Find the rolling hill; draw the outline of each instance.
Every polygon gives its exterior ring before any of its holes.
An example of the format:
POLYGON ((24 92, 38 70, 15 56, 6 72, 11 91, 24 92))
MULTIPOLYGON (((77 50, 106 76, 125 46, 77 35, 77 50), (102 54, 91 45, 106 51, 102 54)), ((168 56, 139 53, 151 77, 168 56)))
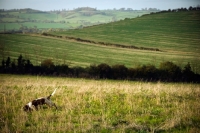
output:
POLYGON ((147 11, 139 10, 132 10, 128 11, 118 10, 98 10, 94 8, 86 7, 81 7, 83 8, 79 8, 72 10, 68 10, 64 9, 62 10, 42 11, 26 8, 28 9, 22 9, 4 10, 0 10, 0 32, 4 32, 4 30, 11 32, 16 32, 14 31, 20 30, 23 32, 40 32, 45 31, 51 29, 72 29, 77 28, 94 25, 102 23, 107 23, 109 22, 122 20, 126 18, 134 18, 140 16, 144 14, 148 14, 151 12, 156 12, 157 10, 152 11, 146 10, 147 11))
POLYGON ((160 13, 148 15, 134 19, 128 19, 124 21, 120 21, 118 22, 84 28, 80 30, 69 30, 65 32, 57 32, 52 34, 67 36, 80 38, 98 42, 103 42, 115 44, 120 44, 129 46, 148 47, 157 48, 166 51, 182 51, 194 53, 195 51, 196 53, 200 52, 199 46, 200 38, 200 11, 188 11, 186 12, 174 12, 160 13))
POLYGON ((200 72, 200 59, 199 55, 200 51, 200 28, 199 24, 200 16, 200 11, 186 11, 182 12, 172 12, 152 14, 133 19, 127 19, 122 21, 100 25, 90 27, 76 30, 70 30, 63 32, 55 32, 47 33, 53 36, 45 36, 37 34, 22 34, 0 35, 1 47, 4 47, 1 58, 9 56, 16 58, 21 54, 30 59, 35 64, 40 64, 41 61, 48 58, 53 59, 55 64, 66 63, 71 66, 88 66, 92 64, 106 63, 110 65, 117 64, 123 64, 129 67, 145 64, 153 64, 157 66, 164 61, 172 61, 180 66, 183 66, 189 62, 190 62, 194 72, 200 72), (156 51, 118 47, 112 44, 118 44, 126 46, 134 46, 138 47, 159 49, 161 51, 156 51), (83 42, 79 40, 90 40, 90 42, 83 42), (71 37, 80 39, 69 39, 71 37), (102 45, 102 44, 111 44, 109 45, 102 45))

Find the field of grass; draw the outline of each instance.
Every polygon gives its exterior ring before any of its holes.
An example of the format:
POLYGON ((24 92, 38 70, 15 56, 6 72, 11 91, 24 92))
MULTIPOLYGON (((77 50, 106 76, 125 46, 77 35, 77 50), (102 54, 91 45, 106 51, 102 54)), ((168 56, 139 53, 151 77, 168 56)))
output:
POLYGON ((106 63, 110 65, 123 64, 128 67, 135 67, 139 65, 148 64, 152 64, 158 66, 161 62, 166 61, 173 61, 180 66, 185 66, 190 61, 193 70, 199 70, 193 67, 198 64, 196 59, 195 54, 177 53, 169 52, 160 52, 154 51, 138 50, 122 48, 109 46, 103 46, 101 45, 84 43, 68 40, 61 38, 54 38, 37 35, 21 34, 17 34, 3 35, 1 33, 0 38, 1 46, 5 49, 1 51, 0 59, 6 59, 9 55, 13 59, 17 60, 17 59, 21 53, 25 59, 29 58, 34 65, 40 65, 43 60, 48 59, 52 59, 55 64, 61 64, 65 63, 71 66, 83 66, 85 67, 94 64, 106 63))
POLYGON ((199 24, 200 18, 200 12, 198 11, 186 12, 172 12, 148 15, 134 19, 130 19, 123 21, 101 25, 86 28, 79 30, 69 30, 65 32, 60 32, 52 33, 59 35, 77 37, 84 39, 91 40, 99 42, 107 42, 116 44, 131 45, 142 47, 148 47, 157 48, 165 51, 169 51, 171 50, 175 52, 179 52, 179 51, 188 53, 200 53, 200 49, 199 44, 200 40, 199 36, 200 32, 200 28, 199 24))
POLYGON ((128 133, 133 132, 140 132, 144 133, 151 132, 158 132, 162 133, 167 132, 177 132, 181 133, 192 132, 200 132, 200 111, 199 113, 200 106, 199 102, 200 98, 200 84, 166 83, 153 83, 105 80, 89 80, 83 79, 61 78, 42 77, 34 76, 0 75, 0 132, 8 133, 9 132, 124 132, 128 133), (56 88, 58 88, 52 99, 58 106, 58 110, 43 105, 40 110, 29 113, 23 112, 22 107, 28 102, 39 97, 48 96, 56 88))
POLYGON ((167 61, 171 61, 181 67, 185 66, 189 61, 195 73, 200 73, 200 46, 199 44, 200 40, 199 36, 200 34, 199 19, 200 11, 189 11, 191 12, 164 13, 147 15, 139 18, 125 20, 123 21, 90 27, 77 30, 71 30, 64 32, 52 32, 52 34, 64 36, 61 38, 56 38, 37 35, 25 34, 0 35, 0 44, 1 52, 0 59, 5 59, 9 56, 15 59, 22 53, 22 56, 31 60, 34 65, 40 65, 41 61, 48 59, 53 59, 54 64, 59 64, 66 63, 71 66, 87 66, 94 64, 106 63, 110 65, 119 64, 123 64, 128 67, 133 67, 145 64, 152 64, 158 67, 161 62, 167 61), (95 44, 82 42, 78 42, 74 40, 65 39, 65 36, 72 36, 76 38, 80 38, 97 42, 107 42, 112 44, 133 45, 138 47, 157 48, 162 51, 153 51, 129 49, 95 44))

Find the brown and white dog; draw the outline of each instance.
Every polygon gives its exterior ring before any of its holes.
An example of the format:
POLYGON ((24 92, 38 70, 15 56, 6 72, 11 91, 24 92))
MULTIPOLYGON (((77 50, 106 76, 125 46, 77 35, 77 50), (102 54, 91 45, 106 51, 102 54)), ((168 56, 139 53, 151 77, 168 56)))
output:
POLYGON ((35 107, 36 110, 38 110, 38 106, 41 105, 47 104, 49 106, 55 106, 56 110, 57 108, 58 107, 54 104, 56 103, 54 103, 50 100, 51 96, 53 96, 55 94, 57 87, 52 94, 47 97, 44 97, 36 99, 26 104, 23 108, 23 110, 28 112, 29 111, 33 111, 35 107))

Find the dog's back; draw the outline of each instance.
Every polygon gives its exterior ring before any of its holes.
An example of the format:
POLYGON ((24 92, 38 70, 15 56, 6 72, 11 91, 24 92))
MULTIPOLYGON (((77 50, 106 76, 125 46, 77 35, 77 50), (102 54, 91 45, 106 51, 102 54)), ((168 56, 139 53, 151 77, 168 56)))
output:
POLYGON ((44 97, 36 99, 28 103, 23 107, 24 111, 33 111, 33 105, 37 111, 38 110, 38 106, 40 105, 47 104, 49 106, 55 106, 57 110, 57 106, 54 104, 56 103, 54 103, 50 100, 51 96, 53 96, 55 94, 57 87, 52 94, 47 97, 44 97))

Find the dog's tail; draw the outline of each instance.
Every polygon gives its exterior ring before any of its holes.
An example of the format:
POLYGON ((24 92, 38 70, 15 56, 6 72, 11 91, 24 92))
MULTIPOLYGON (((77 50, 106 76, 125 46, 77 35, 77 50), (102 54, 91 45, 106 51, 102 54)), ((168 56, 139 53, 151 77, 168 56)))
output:
POLYGON ((52 94, 47 97, 47 99, 51 99, 49 98, 54 95, 57 89, 57 87, 52 94))

